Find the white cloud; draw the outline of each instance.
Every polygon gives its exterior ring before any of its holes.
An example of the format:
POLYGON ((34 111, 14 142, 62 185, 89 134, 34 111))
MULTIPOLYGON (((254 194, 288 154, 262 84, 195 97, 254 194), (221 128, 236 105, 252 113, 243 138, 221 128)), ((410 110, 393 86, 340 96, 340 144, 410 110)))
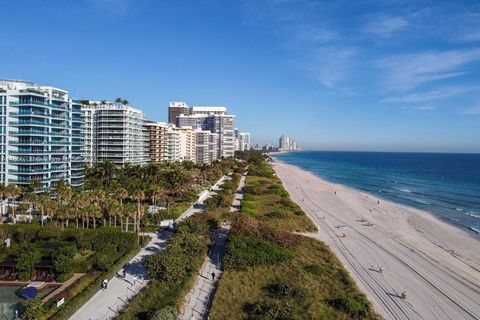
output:
POLYGON ((480 59, 480 48, 468 49, 439 52, 429 52, 413 54, 391 56, 391 57, 380 59, 378 65, 385 73, 385 82, 387 89, 394 90, 408 90, 429 82, 456 77, 463 75, 467 72, 464 67, 471 63, 480 59))
POLYGON ((423 106, 416 107, 413 109, 420 111, 433 111, 437 109, 435 106, 430 105, 427 105, 423 106))
POLYGON ((461 114, 468 115, 473 115, 480 114, 480 105, 476 105, 478 106, 475 106, 463 109, 462 111, 461 109, 461 114))
POLYGON ((392 34, 408 26, 409 22, 405 18, 401 17, 389 16, 378 16, 374 18, 366 25, 365 30, 366 32, 382 38, 391 38, 392 34))
POLYGON ((437 90, 425 91, 426 92, 413 93, 405 95, 399 96, 388 97, 380 100, 380 102, 385 103, 415 103, 446 99, 456 95, 461 94, 466 92, 480 89, 480 87, 476 86, 468 86, 462 87, 459 86, 455 87, 444 87, 437 90))
POLYGON ((308 63, 299 63, 300 67, 308 72, 319 82, 324 86, 329 88, 333 87, 346 78, 350 71, 357 55, 357 50, 354 48, 330 46, 324 46, 313 50, 310 59, 308 59, 308 63))

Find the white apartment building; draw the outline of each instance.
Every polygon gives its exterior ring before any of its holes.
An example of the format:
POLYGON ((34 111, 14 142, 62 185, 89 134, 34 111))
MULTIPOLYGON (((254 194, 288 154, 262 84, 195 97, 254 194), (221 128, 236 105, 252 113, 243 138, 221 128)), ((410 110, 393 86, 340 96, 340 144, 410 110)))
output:
POLYGON ((196 137, 196 161, 195 159, 196 164, 207 164, 212 162, 217 159, 217 155, 219 135, 217 133, 213 133, 207 130, 198 129, 195 131, 196 137))
POLYGON ((151 162, 156 163, 168 161, 168 162, 183 161, 191 161, 196 162, 196 131, 189 127, 178 128, 172 125, 161 122, 147 121, 145 125, 146 126, 149 138, 149 154, 151 162))
POLYGON ((136 164, 146 164, 149 160, 149 154, 148 135, 145 125, 144 113, 139 109, 121 103, 113 102, 90 102, 81 106, 85 113, 85 125, 86 137, 85 146, 88 160, 90 165, 99 163, 105 160, 109 160, 118 165, 123 165, 127 163, 136 164))
POLYGON ((74 186, 81 186, 84 176, 83 171, 83 124, 82 111, 79 105, 70 99, 68 91, 50 86, 41 86, 30 82, 17 80, 0 80, 0 183, 27 186, 34 180, 40 181, 43 188, 54 187, 61 179, 74 186))
POLYGON ((250 141, 250 133, 246 132, 242 132, 238 134, 238 150, 241 151, 246 151, 250 150, 251 146, 250 141))
POLYGON ((178 131, 180 138, 180 161, 191 161, 196 162, 196 134, 192 127, 183 127, 179 128, 173 128, 174 131, 178 131))
POLYGON ((195 129, 207 130, 218 135, 218 139, 217 158, 224 157, 233 157, 237 145, 237 141, 235 137, 235 131, 234 124, 235 116, 227 114, 227 110, 226 107, 208 106, 195 106, 190 108, 189 114, 182 114, 178 116, 176 122, 178 127, 191 127, 195 129))

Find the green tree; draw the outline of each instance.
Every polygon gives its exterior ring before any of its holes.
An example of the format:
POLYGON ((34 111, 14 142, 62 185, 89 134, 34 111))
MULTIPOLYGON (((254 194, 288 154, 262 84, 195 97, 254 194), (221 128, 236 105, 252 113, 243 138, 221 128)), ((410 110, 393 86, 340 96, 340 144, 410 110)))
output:
POLYGON ((37 297, 34 298, 26 301, 25 306, 26 308, 22 316, 27 320, 35 320, 39 318, 43 315, 44 311, 44 307, 41 298, 37 297))
POLYGON ((58 279, 61 283, 65 281, 72 275, 74 268, 73 259, 75 252, 64 247, 60 247, 54 251, 53 256, 52 254, 55 269, 58 274, 58 279))
POLYGON ((34 265, 38 263, 41 259, 41 253, 39 249, 33 243, 24 241, 22 242, 15 248, 14 255, 16 259, 16 267, 19 272, 19 279, 22 281, 28 281, 32 277, 32 273, 34 265))

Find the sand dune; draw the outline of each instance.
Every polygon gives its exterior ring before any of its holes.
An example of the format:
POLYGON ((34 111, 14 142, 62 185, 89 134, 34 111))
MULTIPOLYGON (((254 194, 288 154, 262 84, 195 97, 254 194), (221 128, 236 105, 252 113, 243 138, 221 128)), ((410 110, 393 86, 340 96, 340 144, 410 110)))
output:
POLYGON ((293 166, 280 162, 276 162, 275 169, 293 199, 303 208, 316 224, 319 230, 314 236, 328 244, 347 268, 359 286, 370 298, 378 312, 386 319, 480 319, 480 242, 478 238, 458 228, 448 224, 423 211, 386 201, 359 191, 325 181, 310 173, 293 166), (406 292, 406 299, 400 299, 401 292, 406 292))

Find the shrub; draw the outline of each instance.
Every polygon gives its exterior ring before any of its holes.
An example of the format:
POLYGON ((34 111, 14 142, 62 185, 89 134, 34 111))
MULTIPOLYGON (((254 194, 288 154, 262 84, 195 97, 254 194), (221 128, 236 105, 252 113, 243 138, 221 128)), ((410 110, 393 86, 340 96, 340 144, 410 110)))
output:
POLYGON ((294 212, 295 215, 300 216, 305 216, 305 212, 302 210, 298 210, 294 212))
POLYGON ((38 248, 33 243, 27 242, 22 242, 15 248, 14 255, 16 258, 16 267, 19 272, 19 280, 26 281, 30 279, 31 273, 34 266, 36 264, 41 260, 41 254, 38 248))
POLYGON ((155 312, 154 313, 151 319, 154 320, 176 320, 178 315, 177 309, 173 306, 167 306, 155 312))
POLYGON ((266 217, 271 218, 280 218, 280 219, 284 218, 288 218, 289 214, 286 212, 282 212, 274 211, 267 214, 266 213, 266 217))
POLYGON ((283 281, 279 281, 270 284, 265 288, 267 291, 270 297, 280 299, 287 299, 302 298, 305 294, 303 290, 299 288, 295 285, 283 281))
POLYGON ((58 274, 57 279, 59 282, 63 282, 70 278, 74 270, 74 266, 73 259, 75 252, 73 252, 67 247, 63 248, 58 248, 55 252, 54 257, 53 255, 55 269, 58 274))
POLYGON ((355 318, 359 318, 364 316, 368 313, 369 309, 368 305, 363 301, 359 301, 352 298, 334 298, 336 299, 329 300, 328 303, 335 308, 342 311, 351 316, 355 318))
POLYGON ((25 310, 22 316, 26 319, 29 320, 35 320, 41 317, 44 312, 44 308, 42 304, 42 300, 38 297, 35 297, 35 298, 28 300, 25 304, 26 309, 25 310))
POLYGON ((250 236, 230 235, 230 236, 227 242, 226 253, 224 258, 225 268, 230 269, 244 269, 248 267, 259 265, 272 265, 286 260, 293 255, 291 251, 287 249, 261 239, 250 236))
POLYGON ((107 272, 112 266, 114 262, 114 258, 110 255, 100 252, 98 252, 93 255, 92 260, 92 267, 97 271, 107 272))
POLYGON ((322 275, 328 272, 328 270, 326 267, 316 264, 311 264, 304 267, 305 271, 318 276, 322 275))
POLYGON ((288 320, 293 319, 291 315, 294 309, 291 303, 289 302, 271 299, 263 299, 258 302, 248 306, 246 308, 251 318, 255 319, 276 320, 288 320))
POLYGON ((44 240, 60 239, 62 235, 62 230, 58 228, 52 227, 42 227, 38 232, 38 238, 44 240))

